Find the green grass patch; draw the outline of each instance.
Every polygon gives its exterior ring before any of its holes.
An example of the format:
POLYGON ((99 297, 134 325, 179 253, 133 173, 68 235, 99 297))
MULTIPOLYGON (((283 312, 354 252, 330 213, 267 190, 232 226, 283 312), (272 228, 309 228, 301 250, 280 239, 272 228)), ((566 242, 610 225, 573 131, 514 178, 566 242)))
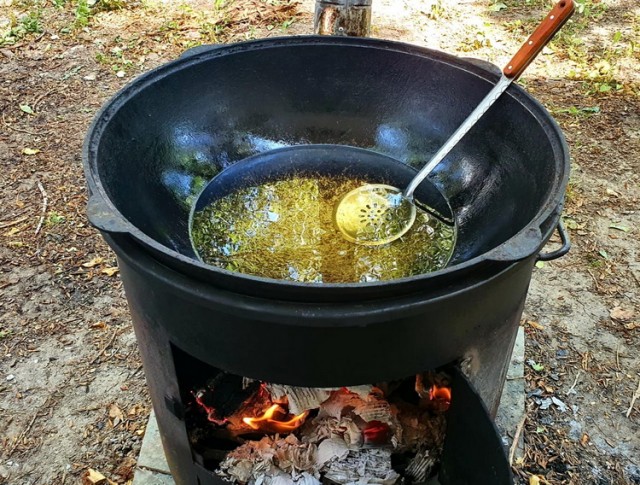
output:
POLYGON ((5 30, 0 30, 0 47, 7 45, 12 45, 26 37, 33 34, 39 34, 43 32, 42 19, 42 11, 40 7, 37 7, 32 10, 18 17, 9 18, 9 22, 5 30))

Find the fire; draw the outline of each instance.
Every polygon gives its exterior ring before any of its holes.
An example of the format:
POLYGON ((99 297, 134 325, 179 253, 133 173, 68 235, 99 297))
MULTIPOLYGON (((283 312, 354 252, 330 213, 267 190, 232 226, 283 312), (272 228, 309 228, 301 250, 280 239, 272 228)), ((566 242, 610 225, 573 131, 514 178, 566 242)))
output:
POLYGON ((192 394, 195 398, 197 404, 204 409, 207 414, 207 419, 211 422, 219 426, 226 424, 228 420, 226 418, 220 419, 217 418, 217 414, 215 408, 206 405, 203 400, 202 392, 194 393, 192 391, 192 394))
POLYGON ((391 433, 391 429, 389 425, 385 423, 376 420, 368 423, 363 431, 363 435, 365 444, 381 445, 387 443, 390 437, 391 433))
POLYGON ((260 416, 255 418, 245 417, 241 420, 254 430, 270 433, 276 432, 281 433, 289 433, 295 430, 301 425, 308 414, 308 410, 288 420, 283 420, 288 414, 279 404, 273 404, 260 416))
POLYGON ((448 409, 450 405, 451 401, 451 388, 444 386, 440 386, 433 384, 429 391, 429 399, 438 405, 437 407, 443 411, 448 409))

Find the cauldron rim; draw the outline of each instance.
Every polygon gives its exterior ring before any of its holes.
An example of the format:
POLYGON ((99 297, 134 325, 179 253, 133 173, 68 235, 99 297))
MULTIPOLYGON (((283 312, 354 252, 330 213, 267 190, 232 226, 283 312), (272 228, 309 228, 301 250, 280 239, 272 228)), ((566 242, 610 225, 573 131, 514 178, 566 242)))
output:
POLYGON ((312 300, 315 293, 321 300, 330 295, 342 295, 338 299, 347 299, 355 292, 368 288, 372 296, 378 295, 383 288, 386 295, 392 287, 411 291, 413 283, 427 280, 448 279, 457 273, 467 273, 472 267, 491 265, 501 268, 514 262, 529 258, 540 251, 549 239, 559 222, 564 200, 564 188, 568 184, 570 161, 569 148, 560 127, 543 105, 518 85, 512 85, 504 95, 512 97, 530 113, 548 135, 555 157, 563 162, 562 176, 553 179, 548 198, 531 221, 520 231, 491 250, 464 261, 433 272, 385 281, 344 283, 306 283, 269 278, 235 272, 205 264, 162 244, 139 229, 124 216, 110 199, 98 174, 97 153, 102 135, 110 121, 129 100, 160 79, 209 59, 253 50, 300 46, 345 46, 382 49, 409 55, 426 56, 492 83, 498 79, 493 65, 481 60, 458 57, 444 52, 401 42, 370 38, 305 35, 261 39, 211 47, 208 51, 200 48, 193 54, 186 55, 157 67, 139 76, 114 95, 99 111, 89 127, 83 146, 83 164, 89 192, 88 213, 90 222, 101 231, 107 233, 125 233, 151 252, 160 261, 186 274, 248 294, 263 295, 265 290, 272 292, 291 290, 312 300))

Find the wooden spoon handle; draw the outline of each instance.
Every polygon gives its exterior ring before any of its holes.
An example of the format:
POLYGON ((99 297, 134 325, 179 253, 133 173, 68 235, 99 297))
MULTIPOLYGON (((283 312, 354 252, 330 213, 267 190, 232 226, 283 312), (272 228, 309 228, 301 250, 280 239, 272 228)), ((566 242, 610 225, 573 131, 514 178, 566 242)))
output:
POLYGON ((553 37, 572 15, 575 9, 575 5, 574 0, 559 0, 547 16, 523 45, 503 70, 504 75, 508 78, 516 80, 534 59, 542 49, 553 37))

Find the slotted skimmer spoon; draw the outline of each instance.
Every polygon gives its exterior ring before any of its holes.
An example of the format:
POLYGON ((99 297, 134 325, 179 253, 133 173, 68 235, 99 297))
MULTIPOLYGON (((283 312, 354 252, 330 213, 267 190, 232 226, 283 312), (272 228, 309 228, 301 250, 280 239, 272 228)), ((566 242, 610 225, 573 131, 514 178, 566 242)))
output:
POLYGON ((372 246, 386 244, 398 239, 411 228, 416 218, 416 206, 414 200, 414 191, 500 97, 504 93, 511 83, 517 80, 542 49, 566 22, 574 12, 575 6, 573 0, 560 0, 504 68, 499 81, 474 110, 431 159, 416 175, 404 190, 389 185, 379 184, 366 184, 347 193, 337 204, 334 213, 335 224, 346 239, 357 244, 372 246))

